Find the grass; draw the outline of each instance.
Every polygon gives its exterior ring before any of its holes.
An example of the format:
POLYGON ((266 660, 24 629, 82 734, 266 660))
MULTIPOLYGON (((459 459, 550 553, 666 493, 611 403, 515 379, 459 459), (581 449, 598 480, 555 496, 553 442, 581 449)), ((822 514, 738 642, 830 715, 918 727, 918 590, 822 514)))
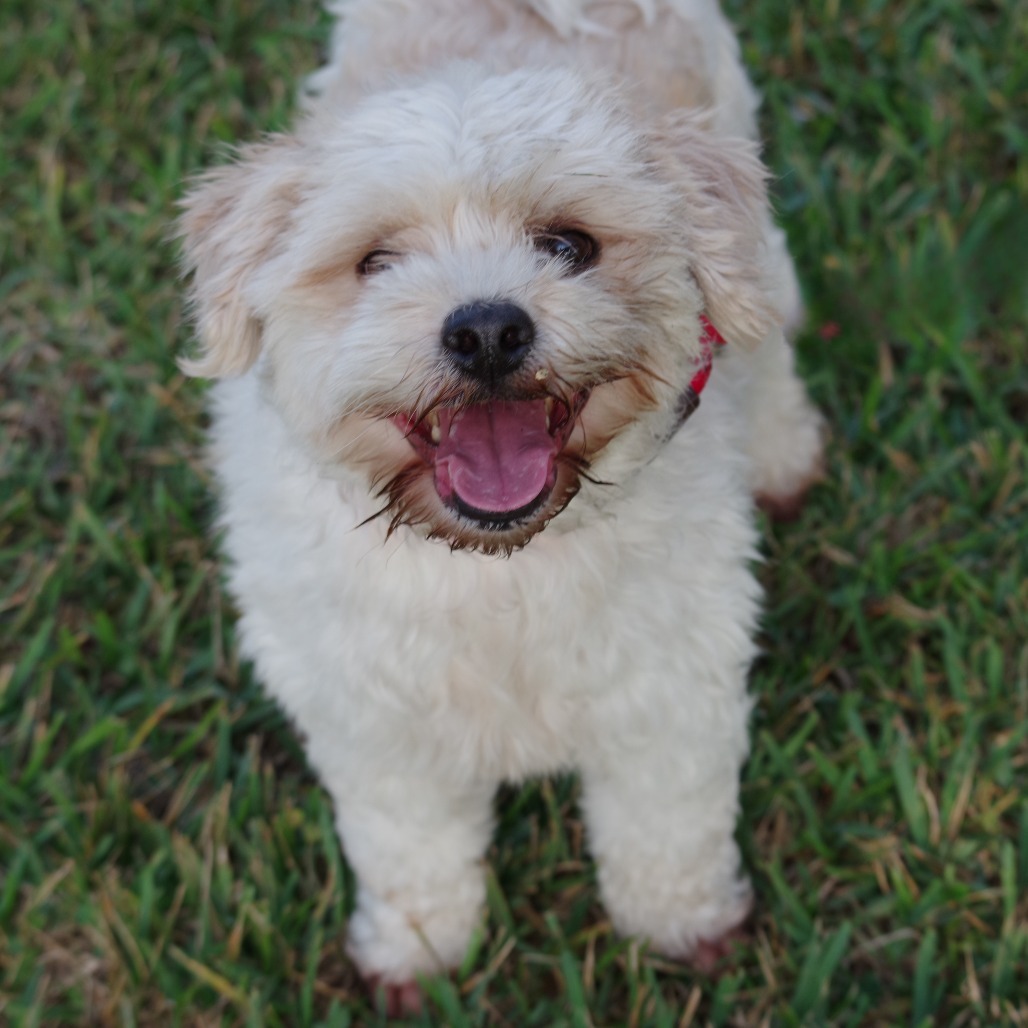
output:
MULTIPOLYGON (((760 894, 754 934, 736 967, 718 981, 696 976, 613 937, 597 898, 571 778, 507 791, 499 801, 486 926, 456 980, 432 983, 424 1025, 1028 1025, 1028 380, 1024 326, 1028 312, 1028 8, 1020 1, 817 0, 801 6, 730 0, 749 64, 766 97, 765 120, 779 208, 800 264, 812 316, 798 347, 806 375, 833 428, 829 474, 796 524, 767 527, 765 654, 755 670, 754 752, 745 774, 740 838, 760 894)), ((354 885, 335 844, 329 807, 286 724, 236 656, 231 615, 206 530, 212 507, 201 461, 203 388, 180 377, 173 358, 188 342, 167 228, 184 176, 217 159, 218 146, 285 123, 299 73, 316 65, 328 25, 309 0, 0 2, 0 177, 0 1020, 13 1025, 378 1025, 340 946, 354 885)))

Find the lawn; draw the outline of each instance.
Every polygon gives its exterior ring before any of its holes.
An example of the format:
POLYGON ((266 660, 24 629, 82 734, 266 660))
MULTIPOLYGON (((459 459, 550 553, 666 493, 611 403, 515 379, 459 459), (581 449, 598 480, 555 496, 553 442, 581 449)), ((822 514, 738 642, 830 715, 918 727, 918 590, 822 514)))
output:
MULTIPOLYGON (((796 523, 765 526, 767 608, 739 836, 759 894, 753 934, 726 975, 706 979, 615 938, 599 904, 571 778, 507 790, 498 800, 487 925, 454 981, 434 982, 421 1024, 534 1026, 837 1025, 1028 1025, 1028 277, 1028 8, 1023 0, 814 0, 806 5, 730 0, 747 61, 761 90, 775 194, 807 291, 811 318, 798 343, 802 367, 832 427, 827 476, 796 523)), ((286 123, 299 74, 316 66, 329 25, 310 0, 0 1, 0 927, 0 1022, 13 1025, 379 1025, 341 948, 354 883, 337 850, 329 806, 286 723, 237 656, 231 607, 220 582, 202 448, 204 388, 175 367, 189 340, 168 226, 186 175, 219 159, 223 145, 286 123)))

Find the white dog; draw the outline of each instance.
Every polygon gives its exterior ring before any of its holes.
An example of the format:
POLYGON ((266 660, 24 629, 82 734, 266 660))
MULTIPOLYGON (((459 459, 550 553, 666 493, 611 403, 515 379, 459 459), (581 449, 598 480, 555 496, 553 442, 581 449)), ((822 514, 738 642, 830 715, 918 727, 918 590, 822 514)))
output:
POLYGON ((786 334, 801 316, 793 268, 770 214, 754 139, 756 97, 740 64, 737 42, 713 0, 353 0, 340 6, 331 62, 310 80, 306 108, 293 131, 242 149, 236 162, 203 175, 185 201, 181 227, 202 351, 187 369, 215 378, 213 446, 244 653, 306 737, 311 761, 334 800, 339 834, 360 885, 348 945, 361 973, 384 988, 392 1011, 417 1005, 416 977, 458 964, 482 913, 492 798, 498 783, 576 767, 602 894, 616 927, 671 955, 708 964, 747 914, 751 901, 734 840, 739 770, 747 752, 747 678, 758 611, 752 497, 782 505, 798 496, 819 471, 819 419, 795 376, 786 334))

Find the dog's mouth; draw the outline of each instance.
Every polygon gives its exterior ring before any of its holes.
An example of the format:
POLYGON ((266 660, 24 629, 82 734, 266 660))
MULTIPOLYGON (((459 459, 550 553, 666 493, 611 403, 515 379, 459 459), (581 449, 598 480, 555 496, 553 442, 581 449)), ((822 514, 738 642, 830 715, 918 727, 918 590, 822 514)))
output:
POLYGON ((484 528, 502 532, 534 516, 552 494, 558 478, 558 462, 590 393, 583 389, 568 400, 555 397, 515 400, 496 399, 469 405, 436 407, 420 418, 413 414, 397 414, 393 419, 418 454, 433 470, 435 490, 443 504, 464 518, 472 520, 484 528))

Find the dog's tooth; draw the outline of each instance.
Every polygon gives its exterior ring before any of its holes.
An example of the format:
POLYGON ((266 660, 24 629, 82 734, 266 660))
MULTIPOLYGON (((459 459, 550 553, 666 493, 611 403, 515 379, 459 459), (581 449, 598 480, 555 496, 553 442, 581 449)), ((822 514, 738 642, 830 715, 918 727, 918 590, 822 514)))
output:
POLYGON ((546 427, 548 431, 551 425, 551 419, 554 405, 554 401, 553 397, 547 397, 545 401, 546 427))
POLYGON ((432 442, 438 444, 441 439, 441 430, 439 414, 437 410, 431 410, 425 416, 425 420, 428 425, 432 442))

